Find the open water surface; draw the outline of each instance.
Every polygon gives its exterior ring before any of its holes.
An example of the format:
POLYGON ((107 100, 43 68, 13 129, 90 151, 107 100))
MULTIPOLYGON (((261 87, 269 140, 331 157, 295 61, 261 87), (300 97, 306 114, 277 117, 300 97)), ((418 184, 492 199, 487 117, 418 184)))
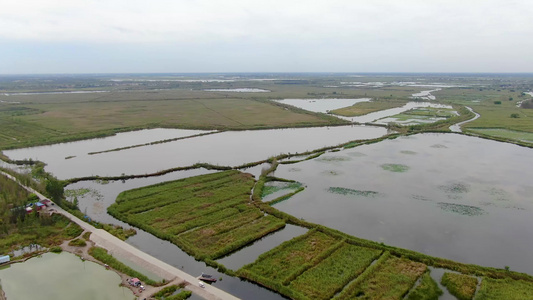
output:
POLYGON ((455 134, 420 134, 325 154, 315 159, 295 164, 279 166, 274 176, 296 180, 307 186, 306 190, 297 194, 290 199, 274 205, 279 209, 300 218, 340 230, 355 236, 462 262, 502 268, 509 265, 512 270, 533 274, 533 261, 530 256, 533 245, 533 202, 531 198, 533 187, 531 180, 533 172, 527 163, 533 161, 533 150, 519 146, 455 134))
POLYGON ((91 300, 95 299, 102 300, 129 300, 134 298, 133 294, 128 288, 118 287, 122 280, 116 273, 90 261, 83 261, 78 257, 70 253, 64 252, 59 254, 51 253, 46 253, 39 257, 34 257, 23 263, 12 264, 7 268, 0 270, 0 276, 2 288, 5 292, 7 299, 43 299, 66 300, 76 299, 83 300, 91 300))
MULTIPOLYGON (((146 174, 177 167, 190 166, 200 162, 226 166, 238 166, 252 162, 260 161, 279 154, 305 152, 328 146, 333 146, 355 140, 376 138, 386 134, 387 130, 381 127, 359 126, 338 126, 334 127, 323 127, 225 132, 179 140, 171 142, 92 155, 82 154, 95 150, 85 145, 92 142, 98 142, 98 139, 93 140, 5 151, 6 155, 12 159, 31 159, 43 161, 48 165, 44 168, 60 179, 97 175, 102 176, 118 176, 122 174, 146 174), (77 156, 69 159, 64 158, 70 156, 77 156)), ((175 129, 179 135, 183 130, 175 129)), ((135 138, 131 143, 139 144, 135 138)), ((122 146, 129 145, 122 141, 122 146)), ((114 147, 108 146, 97 149, 114 147)), ((186 134, 193 133, 188 130, 186 134)))

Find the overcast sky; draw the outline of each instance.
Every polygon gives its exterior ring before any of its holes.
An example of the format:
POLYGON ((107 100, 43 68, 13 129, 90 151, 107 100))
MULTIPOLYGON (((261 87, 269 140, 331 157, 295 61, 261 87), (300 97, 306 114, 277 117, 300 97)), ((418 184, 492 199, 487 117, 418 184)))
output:
POLYGON ((0 74, 47 73, 202 72, 533 72, 533 0, 528 0, 402 0, 320 0, 271 0, 265 1, 243 0, 0 0, 0 74))

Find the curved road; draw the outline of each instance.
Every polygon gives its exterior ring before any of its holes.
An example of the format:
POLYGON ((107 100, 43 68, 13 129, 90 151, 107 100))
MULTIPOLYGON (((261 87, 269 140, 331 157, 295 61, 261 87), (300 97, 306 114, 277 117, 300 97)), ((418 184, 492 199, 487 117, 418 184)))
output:
POLYGON ((453 132, 462 132, 461 126, 464 124, 472 121, 475 120, 480 117, 480 114, 476 113, 473 109, 467 106, 466 107, 466 108, 476 115, 474 117, 470 119, 453 125, 448 128, 453 132))
MULTIPOLYGON (((133 262, 147 269, 168 281, 179 279, 183 280, 189 283, 185 288, 207 300, 238 300, 238 298, 217 288, 207 284, 206 283, 204 288, 200 287, 198 279, 146 253, 139 250, 114 236, 102 229, 98 229, 91 225, 79 219, 56 205, 55 208, 58 213, 62 214, 77 224, 86 231, 92 232, 90 239, 97 245, 107 250, 112 254, 116 254, 123 257, 126 257, 133 262)), ((4 172, 0 171, 0 173, 15 181, 24 188, 30 192, 38 196, 40 200, 49 199, 43 195, 31 188, 23 185, 14 177, 4 172)))

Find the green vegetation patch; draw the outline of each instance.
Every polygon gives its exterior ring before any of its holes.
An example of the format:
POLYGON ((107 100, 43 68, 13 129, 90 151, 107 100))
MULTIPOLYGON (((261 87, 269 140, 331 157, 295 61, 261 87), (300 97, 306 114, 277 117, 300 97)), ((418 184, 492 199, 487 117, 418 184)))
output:
POLYGON ((84 198, 87 196, 89 196, 97 200, 101 200, 103 199, 103 195, 97 190, 89 188, 80 188, 78 189, 65 189, 64 194, 65 198, 70 202, 74 202, 74 199, 80 198, 84 198))
MULTIPOLYGON (((442 277, 441 282, 448 290, 449 292, 460 300, 469 300, 473 299, 475 293, 477 288, 478 282, 477 278, 463 274, 453 273, 446 272, 442 277)), ((499 299, 517 299, 515 298, 496 298, 499 299)), ((482 297, 477 299, 483 299, 482 297)))
POLYGON ((350 157, 342 156, 322 156, 318 158, 317 157, 316 161, 328 163, 335 162, 341 162, 350 161, 351 159, 350 157))
POLYGON ((480 288, 476 296, 476 300, 491 300, 506 299, 521 300, 532 299, 533 291, 533 283, 521 280, 501 279, 483 278, 481 284, 480 288))
POLYGON ((401 164, 382 164, 381 166, 383 170, 400 173, 406 172, 410 169, 408 166, 401 164))
POLYGON ((418 154, 417 152, 408 150, 402 150, 404 151, 400 151, 400 153, 410 155, 414 155, 418 154))
POLYGON ((437 204, 442 210, 467 216, 476 216, 485 214, 486 212, 482 209, 478 207, 474 206, 459 204, 454 203, 438 202, 437 204))
POLYGON ((299 189, 302 185, 301 183, 297 182, 288 182, 270 181, 265 184, 262 191, 262 197, 269 195, 282 190, 295 190, 299 189))
POLYGON ((182 285, 171 285, 166 287, 162 289, 158 292, 152 295, 153 298, 160 300, 184 300, 190 297, 192 293, 191 291, 184 290, 178 291, 184 287, 183 283, 182 285))
MULTIPOLYGON (((232 225, 219 233, 216 229, 218 224, 195 230, 177 238, 177 245, 185 245, 190 249, 192 248, 197 255, 204 255, 212 259, 216 259, 232 252, 270 233, 278 230, 284 227, 285 223, 281 220, 272 216, 267 216, 254 219, 241 222, 238 219, 236 224, 245 223, 237 227, 233 225, 234 218, 230 217, 220 223, 227 223, 232 225)), ((252 211, 261 213, 260 211, 252 211)))
POLYGON ((362 275, 347 286, 335 299, 402 299, 408 292, 418 279, 426 270, 426 266, 424 264, 393 256, 385 256, 386 259, 378 261, 372 268, 368 268, 362 275))
POLYGON ((407 101, 389 100, 383 101, 375 100, 368 102, 360 102, 348 107, 332 110, 331 113, 338 115, 349 117, 359 116, 367 114, 373 112, 393 108, 404 106, 407 101))
POLYGON ((316 257, 337 241, 335 239, 323 233, 316 231, 310 231, 304 235, 283 243, 279 246, 261 255, 254 263, 244 266, 239 272, 244 270, 259 276, 281 283, 303 264, 311 262, 316 257))
POLYGON ((437 284, 432 278, 428 270, 421 278, 419 285, 414 288, 407 296, 407 300, 438 300, 439 296, 443 294, 443 291, 439 288, 437 284))
POLYGON ((85 247, 87 245, 86 241, 82 238, 77 238, 70 241, 69 241, 68 245, 70 246, 81 247, 85 247))
POLYGON ((468 132, 478 133, 479 134, 506 139, 515 140, 533 143, 533 132, 528 132, 512 130, 493 128, 468 128, 468 132))
POLYGON ((291 282, 290 287, 297 290, 311 299, 330 299, 347 284, 361 274, 370 264, 374 260, 380 255, 382 251, 374 249, 366 248, 344 243, 341 248, 312 268, 305 272, 295 280, 291 282))
POLYGON ((452 183, 445 185, 443 185, 439 186, 439 190, 440 189, 447 193, 458 194, 468 193, 470 191, 470 187, 469 185, 464 183, 460 183, 456 182, 457 183, 452 183))
POLYGON ((222 172, 198 176, 154 185, 122 192, 117 198, 117 202, 108 208, 108 212, 119 219, 149 232, 161 238, 171 241, 198 259, 213 259, 226 255, 267 234, 285 226, 285 222, 272 216, 265 216, 260 210, 250 203, 250 193, 255 181, 252 175, 233 170, 222 172))
POLYGON ((375 197, 380 193, 373 191, 365 191, 352 189, 340 187, 330 187, 326 190, 331 193, 343 195, 347 196, 350 195, 366 197, 375 197))
POLYGON ((47 213, 40 214, 39 212, 35 212, 28 214, 25 209, 25 205, 35 201, 35 195, 30 194, 17 183, 6 177, 0 174, 0 255, 6 255, 15 250, 22 248, 31 244, 37 244, 43 247, 50 247, 59 245, 65 240, 73 239, 82 233, 81 227, 59 214, 48 215, 47 213))

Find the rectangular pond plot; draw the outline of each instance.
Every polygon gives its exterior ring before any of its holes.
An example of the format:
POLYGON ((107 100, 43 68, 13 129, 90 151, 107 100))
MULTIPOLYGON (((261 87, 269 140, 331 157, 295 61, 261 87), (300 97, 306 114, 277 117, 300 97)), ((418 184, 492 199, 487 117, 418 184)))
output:
POLYGON ((476 295, 476 299, 508 299, 523 300, 532 299, 533 291, 533 283, 521 280, 503 279, 495 279, 484 277, 481 282, 480 288, 476 295))
POLYGON ((312 230, 306 234, 283 243, 283 244, 260 256, 254 263, 245 266, 239 270, 243 276, 263 284, 261 278, 265 278, 270 281, 280 283, 290 276, 296 270, 300 268, 303 264, 311 262, 316 257, 339 241, 336 239, 318 231, 312 230), (260 280, 255 280, 256 277, 260 280))
POLYGON ((255 242, 251 245, 217 261, 230 269, 237 270, 245 265, 253 262, 260 255, 268 251, 286 241, 300 235, 305 234, 308 229, 293 225, 287 224, 284 228, 265 237, 255 242))
POLYGON ((370 267, 361 275, 342 290, 334 299, 354 299, 360 297, 364 297, 364 299, 402 299, 416 282, 419 277, 426 271, 427 267, 425 264, 411 261, 403 258, 399 258, 385 253, 378 261, 378 262, 370 267))
POLYGON ((361 247, 346 243, 328 257, 312 268, 306 271, 291 282, 290 287, 300 292, 311 299, 330 299, 347 284, 361 274, 382 252, 381 250, 361 247))
POLYGON ((212 259, 224 256, 272 232, 279 230, 285 226, 285 221, 269 215, 249 222, 239 227, 228 230, 218 234, 214 234, 207 228, 197 229, 201 232, 193 236, 185 237, 179 236, 176 240, 179 245, 200 255, 204 255, 212 259))

